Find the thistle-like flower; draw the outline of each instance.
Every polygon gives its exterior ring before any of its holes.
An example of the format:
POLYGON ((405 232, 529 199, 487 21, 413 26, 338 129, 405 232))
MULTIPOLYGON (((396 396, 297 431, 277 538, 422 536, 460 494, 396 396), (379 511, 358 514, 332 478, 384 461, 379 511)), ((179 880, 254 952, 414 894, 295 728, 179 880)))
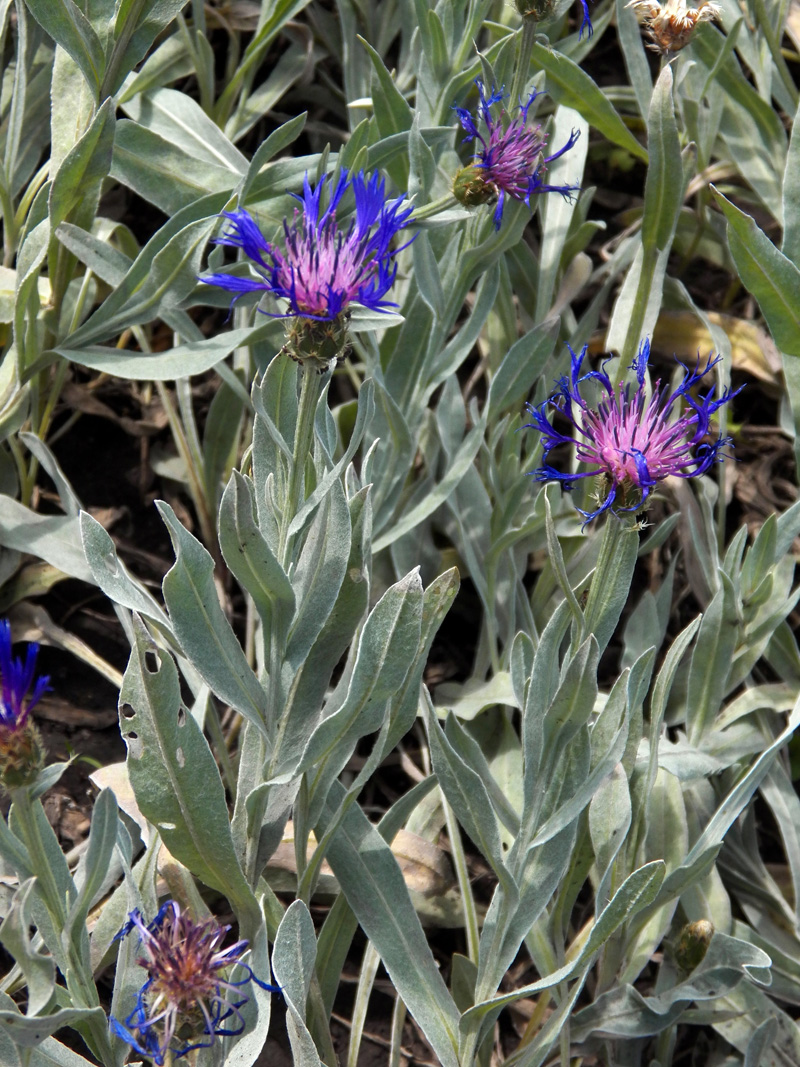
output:
POLYGON ((165 903, 148 926, 137 909, 131 912, 128 921, 116 937, 120 939, 136 929, 144 955, 140 963, 149 975, 137 996, 135 1009, 122 1023, 111 1017, 111 1028, 138 1053, 146 1056, 161 1067, 169 1051, 176 1059, 197 1048, 210 1047, 218 1036, 235 1036, 243 1031, 244 1021, 240 1009, 250 999, 239 991, 250 980, 271 992, 279 992, 279 988, 260 981, 242 960, 248 941, 241 940, 226 948, 219 948, 231 926, 220 926, 213 918, 200 922, 193 921, 173 899, 165 903), (227 972, 236 965, 246 973, 242 980, 231 981, 227 972), (226 993, 231 993, 234 999, 227 999, 226 993))
POLYGON ((289 330, 289 352, 299 360, 315 347, 301 341, 329 341, 324 362, 341 354, 349 306, 356 303, 374 311, 385 312, 398 305, 386 298, 397 274, 396 255, 409 243, 392 249, 392 241, 406 223, 414 208, 400 209, 405 197, 387 200, 384 181, 377 173, 368 178, 362 171, 352 176, 343 168, 335 184, 331 184, 327 207, 322 206, 323 191, 329 183, 324 176, 313 190, 306 174, 303 195, 292 194, 302 205, 302 211, 296 210, 293 221, 284 220, 282 242, 269 243, 253 217, 244 209, 222 213, 232 225, 215 243, 243 249, 258 277, 216 273, 199 279, 207 284, 215 285, 235 293, 234 301, 248 292, 263 291, 288 302, 287 310, 269 314, 294 321, 295 338, 289 330), (343 196, 351 188, 355 199, 355 214, 345 229, 341 228, 336 213, 343 196))
POLYGON ((630 383, 615 388, 604 369, 580 374, 586 346, 579 355, 571 352, 571 375, 561 379, 555 392, 543 404, 528 408, 534 421, 526 426, 541 432, 545 461, 550 451, 562 444, 574 444, 578 461, 591 464, 591 469, 577 473, 562 473, 546 462, 531 474, 538 482, 557 480, 569 491, 578 479, 601 476, 603 487, 595 511, 580 511, 587 523, 605 511, 630 512, 639 510, 657 483, 670 476, 688 478, 700 475, 724 457, 723 449, 732 443, 728 436, 707 442, 712 414, 739 392, 726 390, 715 400, 715 385, 703 396, 693 397, 691 389, 722 359, 709 357, 704 367, 686 368, 682 383, 669 394, 658 380, 648 400, 644 384, 651 347, 646 339, 632 365, 639 386, 632 392, 630 383), (581 395, 589 383, 597 383, 601 396, 594 407, 581 395), (570 425, 563 433, 551 421, 550 409, 560 414, 570 425), (673 418, 673 410, 683 400, 684 412, 673 418))
POLYGON ((579 131, 573 131, 567 142, 550 156, 545 156, 546 137, 540 134, 541 126, 527 126, 529 109, 539 94, 533 90, 526 103, 520 102, 516 115, 508 123, 503 121, 505 113, 501 106, 495 115, 491 109, 505 98, 504 92, 493 89, 487 96, 484 84, 480 79, 475 79, 480 98, 476 118, 469 109, 454 107, 467 136, 464 141, 476 141, 475 161, 457 173, 454 183, 454 195, 463 205, 470 206, 498 201, 494 216, 495 229, 500 229, 506 195, 529 205, 532 194, 558 192, 569 199, 580 187, 576 185, 549 185, 544 180, 547 165, 560 157, 573 147, 579 136, 579 131), (486 126, 485 135, 479 130, 479 119, 486 126))
POLYGON ((696 26, 699 22, 716 20, 721 13, 720 7, 712 0, 701 0, 696 8, 687 6, 685 0, 665 0, 664 4, 655 0, 630 0, 627 6, 632 8, 651 39, 650 49, 665 55, 677 52, 684 48, 689 42, 696 26))
POLYGON ((30 718, 31 711, 48 687, 49 676, 36 677, 37 643, 28 644, 24 660, 12 655, 12 637, 9 621, 4 619, 0 621, 0 781, 8 788, 29 785, 34 782, 44 763, 44 752, 39 732, 30 718))

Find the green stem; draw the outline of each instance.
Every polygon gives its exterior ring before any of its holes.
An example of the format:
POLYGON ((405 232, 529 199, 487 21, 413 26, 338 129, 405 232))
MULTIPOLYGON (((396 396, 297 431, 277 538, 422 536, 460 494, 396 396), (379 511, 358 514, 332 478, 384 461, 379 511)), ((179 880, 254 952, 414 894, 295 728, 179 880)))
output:
POLYGON ((286 494, 282 503, 282 511, 279 535, 279 559, 285 571, 290 563, 294 538, 289 537, 289 528, 302 503, 304 494, 306 463, 312 449, 314 426, 317 405, 325 377, 316 373, 312 370, 302 367, 298 370, 301 377, 301 385, 298 409, 298 419, 294 438, 292 458, 286 494))
POLYGON ((533 45, 536 33, 537 25, 536 19, 529 15, 524 17, 519 37, 515 72, 510 95, 510 106, 514 107, 521 102, 524 93, 527 86, 533 45))
POLYGON ((575 637, 576 643, 580 643, 586 635, 594 632, 596 615, 607 596, 609 579, 616 569, 615 564, 620 542, 623 536, 630 533, 628 525, 613 514, 606 514, 599 555, 584 609, 584 621, 583 634, 575 637))
POLYGON ((449 208, 457 206, 458 202, 452 193, 449 193, 415 210, 409 221, 409 225, 425 220, 432 217, 449 208))
POLYGON ((636 355, 642 340, 642 335, 658 254, 656 247, 643 248, 642 264, 633 305, 631 310, 628 329, 618 365, 621 375, 629 367, 636 355))

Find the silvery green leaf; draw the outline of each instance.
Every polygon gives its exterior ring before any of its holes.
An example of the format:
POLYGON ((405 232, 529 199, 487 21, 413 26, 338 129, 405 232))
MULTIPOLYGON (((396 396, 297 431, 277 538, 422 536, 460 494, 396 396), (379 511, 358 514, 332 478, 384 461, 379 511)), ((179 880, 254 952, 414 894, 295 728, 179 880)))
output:
POLYGON ((189 153, 179 144, 152 129, 129 119, 121 119, 117 122, 111 177, 165 213, 170 215, 187 208, 207 194, 215 192, 227 201, 241 177, 241 172, 208 160, 205 153, 199 158, 189 153))
POLYGON ((508 350, 491 381, 488 397, 489 419, 490 426, 508 408, 513 408, 528 394, 540 375, 552 353, 558 336, 560 323, 558 319, 549 319, 540 323, 521 338, 508 350))
POLYGON ((591 126, 599 131, 613 143, 623 148, 637 158, 647 161, 647 152, 631 133, 607 96, 579 66, 565 55, 549 48, 537 41, 533 47, 533 61, 547 73, 548 91, 557 102, 579 111, 591 126))
POLYGON ((590 802, 588 810, 588 821, 600 879, 595 897, 601 905, 608 896, 612 864, 624 842, 631 823, 631 802, 627 779, 621 764, 617 764, 609 776, 602 781, 590 802))
POLYGON ((158 501, 158 507, 170 534, 176 556, 175 563, 163 580, 164 599, 168 609, 171 625, 184 653, 213 691, 262 730, 267 730, 266 695, 246 659, 241 647, 220 605, 213 579, 214 565, 211 556, 178 520, 170 506, 158 501))
POLYGON ((160 88, 148 93, 138 94, 122 106, 130 119, 162 137, 169 143, 181 148, 189 158, 205 161, 228 170, 235 180, 243 176, 248 168, 248 161, 233 145, 217 125, 188 94, 168 88, 160 88))
POLYGON ((34 1048, 57 1031, 65 1027, 75 1028, 80 1024, 92 1024, 96 1027, 106 1025, 106 1017, 102 1007, 92 1008, 61 1008, 48 1015, 33 1017, 22 1016, 17 1012, 9 1010, 0 1010, 0 1029, 13 1040, 15 1044, 23 1048, 34 1048))
POLYGON ((260 921, 260 910, 242 873, 233 845, 223 785, 211 751, 195 720, 182 708, 177 670, 170 656, 153 645, 141 622, 134 626, 134 645, 120 694, 120 728, 128 749, 128 770, 139 808, 158 829, 167 847, 194 875, 229 898, 241 921, 252 930, 260 921))
POLYGON ((282 748, 284 754, 280 770, 298 760, 318 721, 332 672, 350 643, 368 608, 370 586, 368 564, 371 511, 369 501, 370 486, 367 486, 348 502, 352 532, 346 570, 335 602, 311 647, 300 661, 285 664, 285 701, 286 733, 282 748))
POLYGON ((79 67, 92 91, 96 100, 105 70, 105 58, 102 44, 89 19, 73 0, 58 0, 54 3, 49 0, 25 0, 33 16, 49 36, 53 38, 72 58, 79 67))
MULTIPOLYGON (((423 602, 423 591, 418 572, 412 572, 388 590, 373 609, 361 630, 352 671, 345 689, 338 687, 325 709, 325 717, 313 733, 303 755, 300 769, 315 768, 315 778, 319 779, 329 758, 339 763, 344 750, 349 750, 344 757, 345 762, 357 739, 380 728, 391 701, 414 666, 419 645, 423 602)), ((321 795, 316 798, 318 805, 322 799, 321 795)))
POLYGON ((672 68, 668 65, 663 67, 652 94, 648 118, 648 145, 649 161, 645 186, 642 238, 644 250, 656 249, 661 250, 670 247, 674 235, 678 214, 683 204, 684 174, 673 100, 673 83, 672 68))
POLYGON ((328 493, 315 515, 304 541, 291 581, 297 606, 288 636, 286 659, 295 668, 299 667, 324 625, 335 604, 345 578, 351 545, 351 528, 349 511, 341 481, 332 482, 328 493))
MULTIPOLYGON (((366 430, 372 420, 374 412, 374 385, 371 379, 366 379, 359 389, 356 418, 347 446, 339 460, 324 475, 317 486, 303 503, 289 525, 289 537, 299 532, 314 510, 332 489, 333 483, 341 479, 342 474, 348 467, 360 446, 366 430)), ((330 412, 326 405, 319 405, 324 411, 330 412)))
POLYGON ((49 195, 49 215, 52 232, 68 218, 84 229, 91 226, 95 213, 103 181, 107 178, 111 164, 115 125, 115 110, 111 100, 106 100, 97 111, 89 126, 63 160, 52 179, 49 195))
POLYGON ((738 634, 739 621, 736 601, 732 583, 724 571, 720 571, 720 587, 704 615, 696 639, 688 680, 686 722, 689 739, 695 746, 710 728, 719 710, 724 696, 738 634))
POLYGON ((130 326, 149 321, 158 315, 178 307, 186 296, 195 288, 205 245, 216 224, 217 215, 228 199, 223 192, 201 197, 177 213, 151 238, 132 264, 123 281, 89 319, 63 341, 61 347, 70 350, 81 350, 114 336, 130 326))
POLYGON ((114 602, 147 617, 167 634, 172 634, 168 618, 159 605, 142 584, 132 577, 118 556, 113 540, 97 520, 83 511, 80 516, 80 532, 83 549, 95 583, 114 602))
POLYGON ((437 713, 443 719, 448 711, 465 721, 470 721, 486 709, 496 705, 520 706, 508 673, 504 671, 499 671, 486 681, 473 678, 464 683, 445 683, 437 687, 436 691, 438 700, 437 713))
POLYGON ((444 503, 466 475, 482 443, 485 429, 483 423, 479 423, 468 432, 445 474, 432 491, 414 507, 403 513, 390 530, 377 537, 372 545, 375 554, 392 544, 396 539, 414 528, 444 503))
POLYGON ((609 903, 598 916, 589 933, 580 952, 573 960, 544 977, 511 993, 492 997, 478 1003, 462 1015, 459 1028, 463 1035, 474 1031, 476 1022, 495 1018, 504 1007, 520 999, 530 996, 567 979, 580 970, 594 955, 626 919, 630 918, 652 902, 662 884, 664 875, 664 863, 659 861, 643 866, 628 876, 609 903))
POLYGON ((716 200, 728 220, 728 238, 731 254, 743 283, 758 301, 776 343, 783 353, 790 356, 800 356, 800 346, 793 326, 800 314, 800 270, 773 245, 751 216, 747 215, 717 191, 712 189, 716 200))
MULTIPOLYGON (((91 1062, 71 1049, 49 1036, 35 1048, 31 1050, 29 1057, 25 1062, 27 1067, 92 1067, 91 1062)), ((3 1062, 8 1064, 8 1067, 15 1067, 19 1061, 11 1058, 6 1058, 6 1052, 4 1048, 0 1048, 0 1053, 3 1057, 3 1062)))
POLYGON ((0 495, 0 543, 5 547, 33 554, 67 574, 87 582, 92 583, 92 575, 81 550, 78 518, 53 515, 40 515, 8 496, 0 495))
POLYGON ((75 957, 89 958, 89 943, 86 923, 90 909, 95 905, 107 881, 113 852, 118 839, 118 812, 116 799, 111 789, 102 789, 93 806, 91 824, 87 850, 75 875, 75 884, 78 892, 69 909, 67 920, 61 935, 72 940, 75 957))
MULTIPOLYGON (((411 903, 403 877, 389 847, 358 806, 352 806, 328 849, 328 860, 348 901, 366 934, 378 952, 398 992, 420 1026, 443 1067, 457 1067, 457 1040, 458 1012, 431 953, 430 947, 411 903)), ((328 820, 334 816, 344 790, 339 783, 333 782, 319 821, 319 832, 324 833, 328 820)))
POLYGON ((156 38, 172 21, 186 5, 186 0, 152 0, 144 5, 129 4, 116 6, 116 16, 113 29, 114 43, 105 78, 104 85, 109 95, 115 94, 126 75, 141 61, 156 38))
POLYGON ((45 1009, 53 994, 55 985, 55 964, 51 956, 40 953, 32 944, 29 929, 31 920, 28 915, 28 902, 33 886, 33 879, 27 879, 21 883, 15 895, 11 908, 0 926, 0 942, 24 973, 27 989, 27 1002, 26 1013, 30 1016, 36 1016, 45 1009))
POLYGON ((513 877, 505 865, 497 819, 489 794, 480 776, 453 748, 437 720, 426 691, 425 718, 433 768, 445 797, 453 809, 460 824, 492 868, 507 897, 516 897, 516 888, 513 877))
POLYGON ((275 980, 279 985, 288 1010, 287 1024, 294 1062, 299 1067, 317 1067, 320 1062, 314 1043, 305 1023, 306 1003, 313 973, 317 950, 317 945, 313 922, 306 906, 299 900, 295 900, 286 911, 277 932, 273 949, 272 964, 275 980))
POLYGON ((243 588, 252 596, 266 632, 268 632, 275 604, 282 602, 291 617, 295 608, 295 596, 290 581, 258 527, 254 515, 254 492, 251 480, 234 470, 222 497, 219 515, 219 537, 222 554, 231 572, 243 588))

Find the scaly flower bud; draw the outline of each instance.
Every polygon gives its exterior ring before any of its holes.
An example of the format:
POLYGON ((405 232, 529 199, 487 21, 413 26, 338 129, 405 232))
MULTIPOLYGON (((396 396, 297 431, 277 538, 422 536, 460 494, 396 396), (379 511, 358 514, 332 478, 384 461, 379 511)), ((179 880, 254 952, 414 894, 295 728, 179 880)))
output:
POLYGON ((43 676, 37 679, 35 674, 38 645, 30 642, 24 660, 13 657, 11 629, 8 620, 0 620, 0 782, 8 789, 32 785, 44 765, 44 749, 38 730, 29 716, 31 711, 48 687, 49 677, 43 676))

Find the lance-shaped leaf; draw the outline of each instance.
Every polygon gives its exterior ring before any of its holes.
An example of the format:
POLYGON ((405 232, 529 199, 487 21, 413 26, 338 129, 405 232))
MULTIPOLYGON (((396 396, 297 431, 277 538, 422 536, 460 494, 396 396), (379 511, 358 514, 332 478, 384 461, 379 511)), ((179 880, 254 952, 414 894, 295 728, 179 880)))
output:
POLYGON ((489 794, 480 777, 453 748, 438 722, 427 691, 424 692, 425 719, 433 768, 446 799, 453 809, 460 824, 492 868, 507 896, 516 897, 516 885, 505 864, 497 820, 489 794))
MULTIPOLYGON (((347 899, 365 933, 378 952, 400 996, 423 1031, 443 1067, 457 1067, 456 1042, 458 1011, 437 967, 428 942, 412 904, 401 871, 387 843, 358 806, 354 805, 350 809, 328 849, 328 860, 347 899)), ((334 781, 327 797, 317 828, 317 837, 323 836, 329 820, 335 817, 344 796, 344 787, 334 781)))
POLYGON ((32 945, 29 931, 30 923, 28 902, 34 883, 34 879, 27 879, 20 886, 14 897, 11 908, 0 926, 0 941, 22 971, 26 981, 28 1002, 26 1011, 29 1016, 35 1016, 47 1006, 55 988, 55 963, 51 956, 43 954, 32 945))
MULTIPOLYGON (((419 643, 423 594, 419 573, 415 570, 388 589, 368 617, 360 635, 354 666, 345 691, 339 694, 337 707, 326 710, 327 716, 314 732, 302 758, 301 770, 317 766, 315 777, 321 774, 318 765, 342 745, 355 743, 358 738, 379 729, 382 723, 387 703, 400 688, 414 662, 419 643)), ((336 692, 331 701, 337 701, 336 692)))
POLYGON ((274 977, 280 987, 287 1009, 287 1027, 293 1054, 293 1061, 296 1067, 319 1067, 320 1061, 313 1040, 305 1023, 306 1005, 317 953, 317 945, 313 922, 306 906, 301 900, 295 900, 285 913, 277 932, 273 950, 272 964, 274 977))
POLYGON ((742 281, 757 300, 777 345, 787 355, 800 356, 800 271, 796 265, 774 246, 752 217, 741 211, 712 187, 712 191, 728 222, 728 241, 732 257, 742 281))
POLYGON ((200 542, 186 530, 167 503, 159 501, 157 505, 168 528, 177 560, 163 580, 163 591, 173 630, 184 652, 204 680, 217 695, 262 729, 266 730, 266 697, 220 605, 213 579, 214 567, 212 558, 200 542))
POLYGON ((289 614, 294 614, 295 596, 291 583, 255 521, 252 482, 235 469, 223 494, 219 517, 219 531, 220 547, 224 558, 235 578, 253 599, 267 633, 274 606, 278 602, 284 603, 289 614))
POLYGON ((203 882, 227 896, 242 921, 252 929, 261 923, 260 910, 245 880, 234 849, 224 789, 213 755, 194 718, 182 708, 177 670, 170 656, 155 646, 139 619, 134 615, 134 645, 120 694, 120 728, 128 749, 128 772, 140 810, 158 829, 169 851, 203 882))

